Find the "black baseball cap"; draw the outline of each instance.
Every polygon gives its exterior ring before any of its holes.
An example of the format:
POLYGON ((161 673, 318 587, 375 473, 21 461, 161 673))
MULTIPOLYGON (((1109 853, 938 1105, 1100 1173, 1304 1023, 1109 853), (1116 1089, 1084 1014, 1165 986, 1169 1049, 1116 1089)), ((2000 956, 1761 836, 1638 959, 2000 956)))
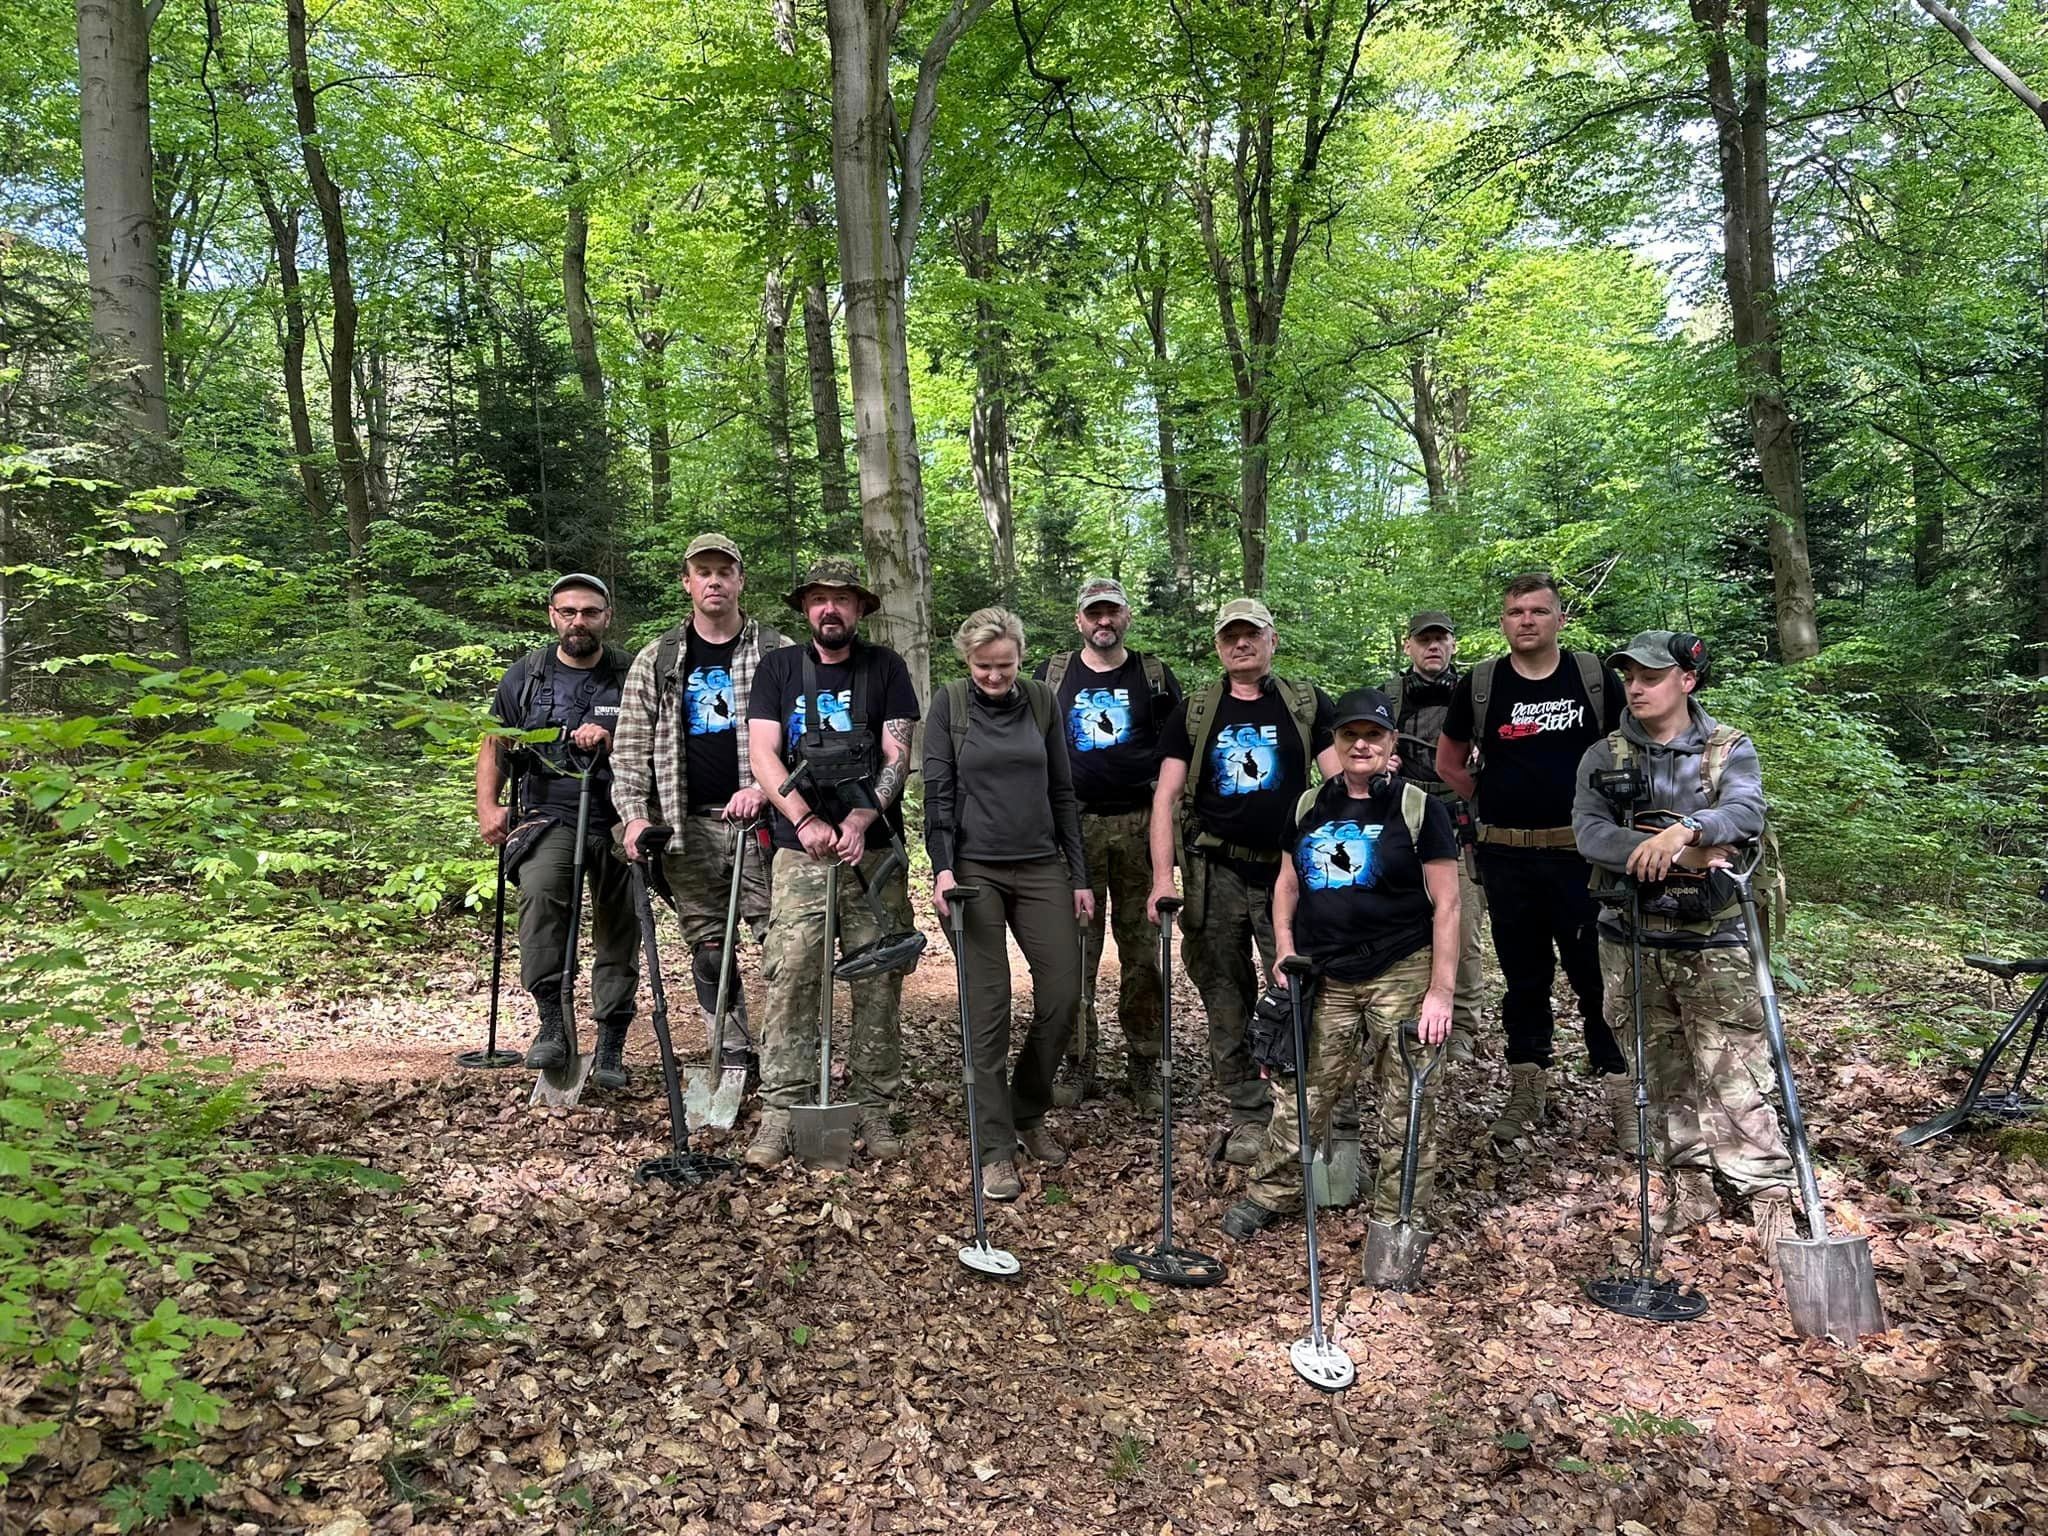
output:
POLYGON ((1412 639, 1431 629, 1441 629, 1455 638, 1456 632, 1455 623, 1448 613, 1433 610, 1417 612, 1409 622, 1406 634, 1412 639))
POLYGON ((1398 726, 1389 699, 1380 689, 1360 688, 1345 693, 1336 703, 1332 731, 1351 724, 1368 723, 1398 734, 1398 726))
POLYGON ((550 588, 547 596, 550 603, 565 588, 583 588, 595 591, 602 597, 607 608, 611 605, 611 597, 608 587, 601 579, 586 573, 572 573, 560 577, 550 588))

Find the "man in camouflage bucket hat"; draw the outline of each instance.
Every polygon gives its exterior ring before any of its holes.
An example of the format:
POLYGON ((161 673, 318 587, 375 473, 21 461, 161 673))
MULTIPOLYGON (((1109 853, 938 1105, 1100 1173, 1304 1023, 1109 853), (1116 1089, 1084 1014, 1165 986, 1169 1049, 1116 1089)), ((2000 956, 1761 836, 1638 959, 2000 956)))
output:
MULTIPOLYGON (((1615 888, 1624 877, 1643 883, 1642 985, 1652 1148, 1665 1173, 1665 1196, 1654 1225, 1667 1238, 1722 1214, 1718 1181, 1748 1206, 1764 1260, 1791 1229, 1793 1170, 1769 1095, 1775 1076, 1738 903, 1709 883, 1685 877, 1727 862, 1764 831, 1765 809, 1757 755, 1747 735, 1709 716, 1694 697, 1705 659, 1704 646, 1692 635, 1646 630, 1608 660, 1623 677, 1627 706, 1615 730, 1588 748, 1579 762, 1573 824, 1579 850, 1595 869, 1595 888, 1615 888), (1646 778, 1649 811, 1631 824, 1592 784, 1593 774, 1632 766, 1646 778)), ((1609 903, 1599 919, 1600 954, 1610 1018, 1631 1016, 1630 907, 1609 903)), ((1624 1051, 1634 1052, 1633 1030, 1619 1030, 1624 1051)))
POLYGON ((859 617, 864 618, 881 608, 880 597, 866 586, 863 572, 858 562, 848 557, 824 557, 813 562, 803 582, 784 595, 789 607, 807 618, 807 597, 815 588, 843 589, 856 595, 860 604, 859 617))

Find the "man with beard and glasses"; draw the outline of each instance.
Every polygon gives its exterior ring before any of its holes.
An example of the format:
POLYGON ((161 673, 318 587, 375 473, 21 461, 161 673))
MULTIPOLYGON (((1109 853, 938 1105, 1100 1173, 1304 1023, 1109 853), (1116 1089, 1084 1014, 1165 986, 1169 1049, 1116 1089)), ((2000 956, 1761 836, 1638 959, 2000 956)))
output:
POLYGON ((1182 700, 1181 686, 1160 657, 1125 647, 1131 614, 1124 588, 1114 579, 1099 577, 1084 581, 1077 596, 1076 628, 1084 642, 1082 649, 1053 654, 1035 675, 1053 689, 1065 728, 1074 789, 1079 802, 1086 864, 1093 880, 1094 916, 1083 930, 1083 1016, 1054 1089, 1054 1103, 1070 1105, 1103 1093, 1096 1069, 1099 1038, 1095 985, 1110 908, 1120 964, 1118 1019, 1125 1041, 1126 1079, 1133 1102, 1144 1113, 1160 1110, 1158 1079, 1163 980, 1159 973, 1156 936, 1144 913, 1153 880, 1149 844, 1152 790, 1157 776, 1159 734, 1167 716, 1182 700))
MULTIPOLYGON (((766 986, 761 1027, 761 1121, 745 1160, 758 1170, 772 1168, 789 1156, 790 1108, 810 1101, 817 1088, 819 986, 831 984, 823 947, 828 869, 836 861, 874 879, 894 837, 901 838, 901 796, 910 767, 909 749, 919 707, 904 659, 888 647, 859 640, 855 626, 881 605, 852 559, 822 559, 785 599, 809 624, 810 640, 763 656, 748 701, 751 770, 775 814, 771 917, 762 968, 766 986), (865 783, 880 811, 846 804, 831 786, 807 778, 781 790, 810 749, 837 758, 865 754, 865 783)), ((899 971, 852 980, 853 1021, 847 1054, 849 1098, 862 1106, 857 1133, 870 1157, 882 1162, 901 1156, 902 1144, 891 1119, 902 1084, 899 971)), ((849 869, 838 886, 838 922, 845 953, 884 938, 849 869)), ((897 932, 914 929, 905 870, 899 865, 876 890, 897 932)))
MULTIPOLYGON (((763 656, 788 644, 780 632, 741 610, 746 568, 736 543, 712 531, 695 537, 685 550, 681 582, 692 606, 688 618, 639 652, 625 681, 614 755, 613 804, 624 825, 623 846, 627 859, 639 859, 639 837, 652 824, 676 828, 662 862, 691 955, 695 990, 707 1031, 714 1025, 730 886, 742 828, 765 814, 766 797, 753 778, 744 725, 753 678, 763 656)), ((750 847, 741 874, 740 912, 759 940, 765 930, 769 907, 768 859, 763 851, 750 847)), ((736 995, 724 1021, 723 1059, 759 1070, 743 996, 736 995)))
POLYGON ((613 811, 609 755, 630 657, 603 641, 614 617, 607 586, 595 576, 578 573, 562 577, 549 591, 547 612, 557 643, 530 651, 503 674, 490 711, 499 726, 514 732, 554 731, 555 739, 524 747, 536 760, 521 776, 513 803, 499 803, 509 777, 505 738, 488 734, 481 744, 475 777, 478 824, 487 844, 506 847, 506 872, 518 885, 521 984, 532 996, 542 1025, 526 1056, 526 1065, 545 1071, 565 1064, 567 1047, 560 1001, 561 980, 575 936, 568 927, 580 782, 564 772, 592 773, 585 875, 593 922, 592 1004, 600 1035, 591 1079, 604 1088, 624 1084, 623 1049, 636 1004, 639 935, 628 870, 608 854, 613 811))

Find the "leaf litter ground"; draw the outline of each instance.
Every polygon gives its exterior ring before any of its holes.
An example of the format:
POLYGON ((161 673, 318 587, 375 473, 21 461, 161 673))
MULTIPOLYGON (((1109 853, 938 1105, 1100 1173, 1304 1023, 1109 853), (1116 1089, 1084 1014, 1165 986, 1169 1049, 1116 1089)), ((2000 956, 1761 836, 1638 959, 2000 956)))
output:
MULTIPOLYGON (((1610 1146, 1593 1085, 1574 1081, 1533 1151, 1511 1163, 1477 1151, 1505 1085, 1495 1064, 1464 1069, 1445 1108, 1445 1198, 1426 1293, 1401 1298, 1356 1286, 1364 1214, 1325 1214, 1326 1314, 1359 1366, 1357 1387, 1327 1399, 1292 1376, 1285 1346, 1308 1328, 1299 1226, 1234 1247, 1217 1227, 1243 1176, 1207 1159, 1216 1126, 1191 986, 1177 977, 1179 1223, 1184 1241, 1223 1253, 1233 1270, 1221 1289, 1150 1294, 1151 1309, 1072 1294, 1116 1244, 1156 1230, 1157 1131, 1119 1098, 1054 1115, 1075 1156, 1059 1171, 1026 1165, 1024 1198, 990 1217, 1025 1272, 1010 1284, 970 1276, 953 1258, 970 1227, 949 956, 937 942, 905 992, 907 1158, 841 1175, 787 1169, 682 1192, 631 1183, 631 1169, 666 1143, 650 1037, 635 1032, 633 1088, 556 1119, 526 1108, 529 1074, 454 1072, 447 1053, 481 1041, 485 999, 472 967, 430 980, 424 998, 219 1015, 204 1046, 275 1066, 253 1135, 260 1151, 353 1157, 404 1181, 388 1192, 343 1182, 273 1191, 199 1234, 218 1261, 181 1303, 244 1324, 244 1338, 208 1341, 201 1376, 231 1407, 196 1451, 221 1486, 166 1530, 358 1534, 365 1531, 1197 1532, 1204 1531, 2037 1532, 2048 1528, 2048 1389, 2039 1378, 2048 1181, 2037 1158, 1983 1134, 1903 1150, 1894 1133, 1953 1097, 1954 1076, 1901 1065, 1882 998, 1836 994, 1794 1003, 1805 1084, 1831 1191, 1869 1230, 1894 1332, 1850 1351, 1796 1339, 1744 1225, 1731 1219, 1671 1246, 1666 1264, 1712 1298, 1706 1320, 1677 1330, 1619 1320, 1584 1301, 1581 1284, 1629 1250, 1634 1177, 1610 1146)), ((0 1496, 0 1530, 112 1530, 99 1495, 152 1462, 133 1393, 90 1398, 0 1496)), ((734 1133, 697 1142, 738 1155, 753 1106, 734 1133)), ((523 1043, 525 1000, 509 995, 508 1035, 523 1043)), ((0 1378, 0 1404, 20 1401, 34 1383, 0 1378)), ((97 1044, 75 1054, 89 1068, 113 1057, 97 1044)))

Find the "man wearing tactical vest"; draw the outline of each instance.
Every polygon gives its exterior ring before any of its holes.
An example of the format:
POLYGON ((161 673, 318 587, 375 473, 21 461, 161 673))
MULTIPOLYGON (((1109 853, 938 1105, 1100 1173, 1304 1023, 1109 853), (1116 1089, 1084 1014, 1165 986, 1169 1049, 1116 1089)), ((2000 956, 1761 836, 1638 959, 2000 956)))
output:
POLYGON ((1483 975, 1480 945, 1485 906, 1472 847, 1474 822, 1466 802, 1442 778, 1435 767, 1437 744, 1462 673, 1456 665, 1457 641, 1452 616, 1440 611, 1422 611, 1412 616, 1402 645, 1409 664, 1390 681, 1385 691, 1394 703, 1399 735, 1400 774, 1443 804, 1459 834, 1460 935, 1453 1026, 1446 1054, 1453 1062, 1471 1062, 1479 1025, 1479 1001, 1483 975))
MULTIPOLYGON (((1641 934, 1647 1077, 1654 1153, 1665 1172, 1665 1197, 1654 1224, 1667 1237, 1718 1216, 1722 1210, 1714 1175, 1748 1203, 1766 1261, 1791 1228, 1792 1168, 1768 1093, 1774 1071, 1735 887, 1719 870, 1765 831, 1765 806, 1756 751, 1745 734, 1710 717, 1694 696, 1705 663, 1705 648, 1695 635, 1646 630, 1611 659, 1623 675, 1627 706, 1615 730, 1586 750, 1578 768, 1573 820, 1579 851, 1595 866, 1597 883, 1618 887, 1621 876, 1640 882, 1644 904, 1641 934), (1632 767, 1641 775, 1641 808, 1633 818, 1594 786, 1594 774, 1632 767)), ((1599 918, 1601 956, 1611 1017, 1626 1018, 1631 1007, 1630 904, 1616 901, 1599 918)))
POLYGON ((1587 890, 1590 870, 1576 849, 1571 822, 1580 756, 1609 730, 1622 705, 1620 680, 1596 656, 1559 647, 1563 616, 1557 583, 1545 573, 1518 576, 1505 588, 1501 624, 1510 652, 1478 663, 1459 681, 1438 742, 1437 773, 1455 792, 1476 803, 1478 867, 1490 913, 1494 947, 1506 986, 1501 1010, 1512 1086, 1502 1113, 1488 1129, 1494 1141, 1506 1147, 1531 1134, 1544 1115, 1555 1028, 1551 989, 1560 960, 1579 1005, 1591 1069, 1602 1078, 1614 1133, 1626 1148, 1634 1141, 1633 1091, 1625 1061, 1603 1012, 1594 900, 1587 890))
POLYGON ((1161 658, 1125 647, 1131 615, 1124 589, 1113 578, 1086 579, 1077 596, 1076 624, 1084 647, 1055 654, 1036 673, 1053 689, 1065 727, 1074 790, 1079 802, 1086 863, 1092 877, 1095 914, 1083 931, 1083 1017, 1054 1090, 1055 1103, 1070 1104, 1102 1094, 1096 1068, 1099 1039, 1096 989, 1105 925, 1111 907, 1120 963, 1118 1019, 1124 1037, 1127 1087, 1138 1110, 1152 1114, 1160 1109, 1157 1073, 1163 982, 1158 966, 1156 939, 1144 916, 1153 881, 1148 832, 1160 732, 1168 713, 1182 701, 1181 687, 1161 658))
MULTIPOLYGON (((823 954, 827 869, 832 862, 853 866, 872 881, 888 854, 891 835, 901 838, 901 797, 910 766, 910 745, 919 707, 907 667, 894 650, 858 639, 856 625, 881 606, 853 559, 819 559, 786 600, 808 623, 811 639, 764 656, 748 698, 752 774, 775 812, 771 915, 763 963, 766 994, 761 1025, 761 1123, 745 1157, 750 1167, 772 1168, 789 1154, 789 1109, 811 1101, 817 1089, 819 987, 830 985, 834 958, 823 954), (828 775, 851 772, 880 811, 847 803, 828 775), (801 765, 827 774, 780 788, 801 765)), ((890 1120, 901 1088, 900 970, 852 980, 853 1013, 848 1054, 848 1097, 863 1106, 857 1133, 871 1158, 887 1160, 901 1156, 901 1141, 890 1120)), ((854 879, 838 882, 838 924, 846 953, 884 938, 854 879)), ((876 891, 898 932, 914 930, 905 873, 900 864, 876 891)))
POLYGON ((1262 601, 1242 596, 1222 605, 1214 622, 1215 647, 1225 675, 1172 710, 1164 728, 1149 834, 1153 885, 1146 916, 1156 924, 1158 899, 1173 897, 1177 848, 1186 899, 1180 917, 1187 963, 1207 1014, 1211 1068, 1232 1120, 1224 1156, 1242 1167, 1256 1162, 1272 1110, 1271 1094, 1249 1052, 1246 1030, 1263 975, 1276 961, 1270 902, 1295 804, 1309 784, 1312 763, 1327 779, 1340 772, 1333 741, 1334 704, 1312 683, 1274 676, 1270 668, 1278 640, 1272 616, 1262 601))
MULTIPOLYGON (((683 555, 682 583, 691 605, 689 617, 639 652, 625 681, 612 763, 612 802, 622 823, 626 857, 638 860, 640 835, 652 824, 676 828, 662 864, 692 956, 692 976, 707 1031, 715 1019, 729 891, 742 828, 765 814, 765 795, 755 782, 743 739, 752 681, 763 655, 789 643, 777 630, 746 615, 739 605, 745 586, 744 562, 736 543, 714 531, 694 538, 683 555)), ((768 858, 758 845, 748 848, 741 876, 741 914, 759 940, 769 912, 768 858)), ((727 1012, 722 1048, 725 1061, 759 1069, 742 995, 727 1012)))
POLYGON ((517 749, 535 764, 520 775, 512 804, 498 803, 510 778, 507 743, 497 735, 483 738, 475 774, 477 818, 485 843, 506 848, 506 873, 518 883, 521 984, 532 996, 542 1025, 526 1056, 526 1065, 545 1071, 564 1065, 567 1047, 560 998, 562 974, 575 936, 568 927, 581 780, 568 774, 592 774, 589 843, 584 863, 593 929, 592 1001, 600 1035, 591 1079, 604 1088, 624 1086, 623 1049, 636 1004, 639 935, 628 870, 609 855, 611 746, 629 660, 624 651, 603 643, 614 615, 606 585, 596 577, 578 573, 560 578, 548 592, 548 617, 557 642, 524 655, 503 675, 490 710, 498 725, 519 731, 555 730, 557 740, 517 749))

